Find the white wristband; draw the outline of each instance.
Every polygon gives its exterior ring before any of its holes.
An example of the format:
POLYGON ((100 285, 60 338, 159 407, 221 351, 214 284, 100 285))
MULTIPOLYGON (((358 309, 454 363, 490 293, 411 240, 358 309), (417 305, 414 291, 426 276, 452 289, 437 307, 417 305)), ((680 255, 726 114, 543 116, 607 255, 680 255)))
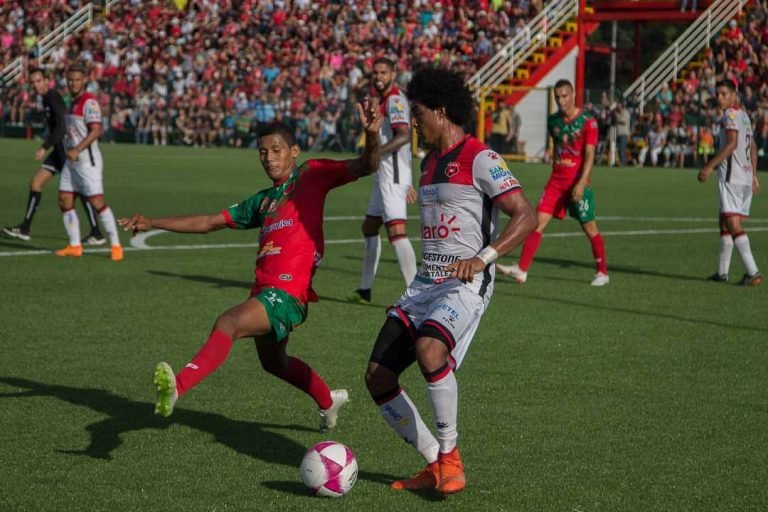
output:
POLYGON ((498 257, 498 252, 490 245, 483 248, 476 256, 482 260, 486 266, 494 262, 498 257))

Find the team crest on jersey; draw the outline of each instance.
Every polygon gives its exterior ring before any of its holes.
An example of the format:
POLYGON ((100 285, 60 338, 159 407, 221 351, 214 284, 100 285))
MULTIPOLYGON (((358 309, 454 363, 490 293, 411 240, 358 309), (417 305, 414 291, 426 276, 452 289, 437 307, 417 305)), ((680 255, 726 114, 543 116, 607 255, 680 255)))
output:
POLYGON ((269 200, 268 196, 267 198, 266 196, 262 201, 259 207, 259 212, 262 213, 264 212, 267 207, 269 200))
POLYGON ((454 161, 453 161, 449 163, 448 163, 446 167, 444 172, 447 177, 450 178, 456 175, 460 172, 460 167, 458 163, 454 161))
POLYGON ((277 255, 281 253, 281 246, 275 246, 271 240, 261 248, 258 254, 257 259, 268 256, 277 255))
POLYGON ((276 212, 278 203, 277 200, 272 200, 267 211, 269 212, 267 213, 272 213, 276 212))
POLYGON ((499 158, 497 154, 495 152, 491 151, 489 151, 487 155, 491 160, 496 160, 499 158))

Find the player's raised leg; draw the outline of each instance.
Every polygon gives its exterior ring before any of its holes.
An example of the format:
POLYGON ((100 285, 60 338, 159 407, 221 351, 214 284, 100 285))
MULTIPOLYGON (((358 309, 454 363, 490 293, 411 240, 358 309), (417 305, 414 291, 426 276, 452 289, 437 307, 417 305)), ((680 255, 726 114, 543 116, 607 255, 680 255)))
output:
POLYGON ((155 413, 167 417, 172 413, 176 400, 201 382, 222 365, 229 355, 234 341, 243 337, 264 336, 270 329, 269 320, 262 304, 256 300, 250 299, 226 311, 218 317, 208 338, 202 347, 189 363, 175 376, 166 363, 159 363, 155 372, 155 383, 157 394, 155 413))
POLYGON ((422 419, 412 400, 399 384, 399 375, 415 361, 414 344, 414 333, 399 320, 389 316, 380 332, 372 352, 365 378, 368 390, 386 423, 405 441, 416 449, 426 462, 426 467, 411 478, 397 480, 392 483, 392 488, 397 490, 435 488, 438 483, 439 468, 438 461, 439 444, 422 419))

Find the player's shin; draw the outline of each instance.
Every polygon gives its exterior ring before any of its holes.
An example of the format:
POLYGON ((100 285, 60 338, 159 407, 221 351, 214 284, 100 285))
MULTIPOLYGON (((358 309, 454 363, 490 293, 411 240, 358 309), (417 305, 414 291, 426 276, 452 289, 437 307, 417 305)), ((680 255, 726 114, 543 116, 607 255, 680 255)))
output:
POLYGON ((109 238, 111 247, 120 246, 119 233, 113 212, 106 204, 102 209, 98 211, 99 217, 109 238))
POLYGON ((227 335, 220 331, 213 331, 206 342, 190 363, 186 365, 176 377, 177 385, 177 389, 179 397, 203 380, 214 371, 225 361, 229 354, 233 343, 232 339, 227 335))
POLYGON ((734 244, 741 257, 742 261, 749 276, 754 276, 759 272, 751 250, 749 238, 745 232, 737 233, 733 238, 734 244))
POLYGON ((323 410, 328 409, 333 405, 330 390, 325 382, 311 367, 301 360, 295 357, 290 357, 288 366, 283 372, 274 374, 274 375, 295 387, 308 394, 315 401, 319 408, 323 410))
POLYGON ((75 210, 73 208, 62 212, 64 226, 69 239, 69 245, 74 247, 75 246, 81 246, 80 235, 80 229, 79 220, 75 210))
POLYGON ((448 453, 456 447, 458 435, 457 428, 458 406, 458 390, 457 381, 452 370, 446 365, 442 370, 427 376, 428 388, 428 396, 436 426, 437 438, 441 453, 448 453))
POLYGON ((607 267, 605 243, 603 237, 599 233, 594 236, 589 238, 595 263, 597 272, 605 274, 608 273, 607 267))
POLYGON ((542 233, 534 230, 526 239, 523 246, 519 263, 519 267, 523 272, 527 272, 541 243, 542 233))
POLYGON ((390 241, 396 254, 401 272, 405 280, 406 285, 410 285, 417 271, 416 258, 412 244, 406 234, 390 239, 390 241))
POLYGON ((364 253, 360 286, 360 290, 370 290, 376 274, 381 252, 381 240, 379 235, 373 236, 364 236, 364 253))
POLYGON ((398 388, 391 392, 373 398, 379 407, 380 413, 389 426, 407 443, 414 447, 422 456, 427 463, 433 463, 437 460, 439 448, 438 442, 432 434, 420 416, 414 404, 404 390, 398 388))
POLYGON ((732 235, 727 231, 723 232, 721 232, 719 257, 718 266, 718 275, 723 276, 728 276, 734 244, 732 235))

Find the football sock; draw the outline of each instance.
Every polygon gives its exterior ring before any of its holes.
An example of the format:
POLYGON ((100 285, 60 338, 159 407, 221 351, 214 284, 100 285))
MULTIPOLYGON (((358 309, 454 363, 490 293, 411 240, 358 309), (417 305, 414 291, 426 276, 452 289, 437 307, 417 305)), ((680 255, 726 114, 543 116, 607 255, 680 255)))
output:
POLYGON ((364 243, 365 246, 360 284, 360 289, 365 290, 371 289, 374 278, 376 274, 381 252, 381 240, 378 234, 374 236, 364 236, 364 243))
POLYGON ((94 209, 84 196, 81 195, 80 198, 87 215, 88 220, 90 225, 90 234, 101 234, 96 221, 95 213, 94 209))
POLYGON ((413 247, 407 235, 399 235, 399 236, 389 239, 396 253, 399 264, 400 270, 406 282, 406 286, 411 284, 417 271, 416 264, 416 259, 413 247))
POLYGON ((119 232, 117 226, 114 215, 110 208, 105 204, 104 206, 99 212, 99 217, 104 228, 108 235, 111 246, 120 246, 119 232))
POLYGON ((69 246, 80 246, 81 244, 79 220, 75 210, 73 208, 62 212, 64 226, 69 239, 69 246))
POLYGON ((744 232, 733 235, 733 241, 735 246, 741 257, 743 263, 749 276, 752 276, 758 273, 758 268, 751 251, 750 244, 747 234, 744 232))
POLYGON ((458 407, 458 388, 455 374, 446 366, 447 372, 440 372, 434 377, 427 376, 428 384, 428 396, 437 430, 437 438, 441 453, 448 453, 456 447, 458 435, 457 429, 458 407))
POLYGON ((605 245, 602 237, 599 233, 592 237, 589 238, 596 267, 597 272, 608 274, 607 266, 605 245))
POLYGON ((25 212, 25 216, 23 221, 20 226, 21 229, 27 231, 30 229, 31 223, 40 203, 42 194, 43 193, 30 190, 29 192, 27 206, 25 212))
POLYGON ((190 362, 180 371, 176 377, 177 385, 177 390, 179 397, 203 380, 219 367, 225 361, 229 354, 233 343, 232 339, 227 335, 220 331, 213 331, 203 346, 190 362))
POLYGON ((333 405, 330 390, 324 381, 311 367, 301 360, 295 357, 290 357, 288 366, 284 372, 279 374, 274 374, 279 378, 310 395, 317 404, 320 409, 328 409, 333 405))
POLYGON ((519 263, 519 266, 522 271, 527 272, 541 243, 542 233, 534 230, 526 239, 523 246, 519 263))
POLYGON ((728 275, 734 244, 733 238, 730 233, 726 231, 721 233, 719 258, 718 269, 718 275, 728 275))
POLYGON ((420 453, 427 463, 434 463, 438 458, 439 444, 420 416, 415 406, 404 390, 400 389, 396 395, 384 403, 377 401, 381 414, 389 426, 405 441, 412 446, 420 453))

